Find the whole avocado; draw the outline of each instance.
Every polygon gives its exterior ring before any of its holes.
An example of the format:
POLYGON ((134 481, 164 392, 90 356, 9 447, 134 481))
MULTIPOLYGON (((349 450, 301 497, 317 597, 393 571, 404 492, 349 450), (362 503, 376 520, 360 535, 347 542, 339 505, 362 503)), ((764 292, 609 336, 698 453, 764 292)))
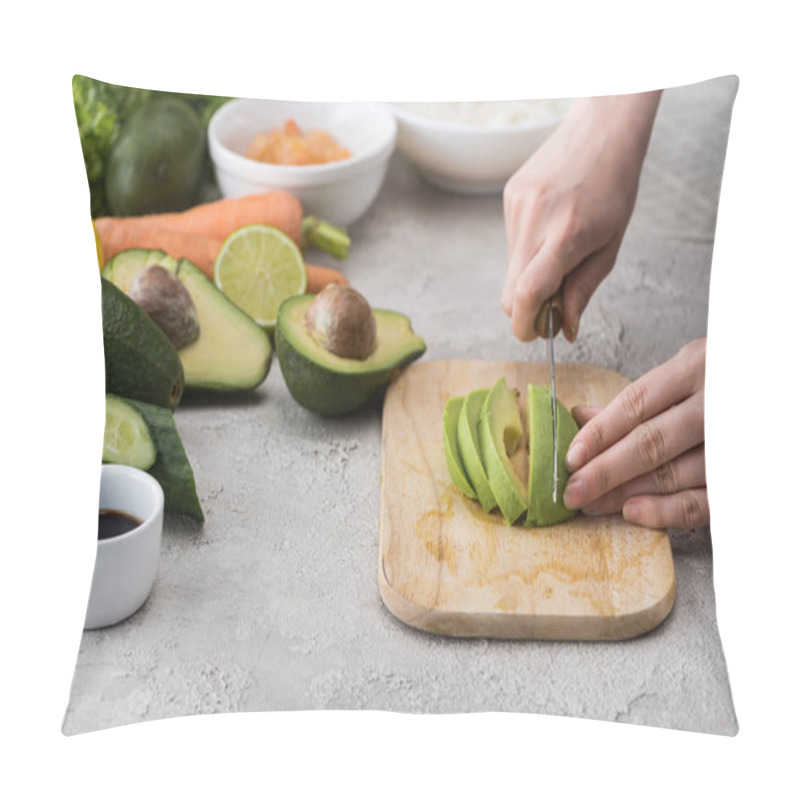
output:
POLYGON ((143 104, 125 123, 109 157, 106 172, 106 195, 112 214, 118 216, 131 216, 184 210, 195 202, 204 174, 206 151, 205 130, 196 112, 185 101, 172 97, 156 97, 143 104))

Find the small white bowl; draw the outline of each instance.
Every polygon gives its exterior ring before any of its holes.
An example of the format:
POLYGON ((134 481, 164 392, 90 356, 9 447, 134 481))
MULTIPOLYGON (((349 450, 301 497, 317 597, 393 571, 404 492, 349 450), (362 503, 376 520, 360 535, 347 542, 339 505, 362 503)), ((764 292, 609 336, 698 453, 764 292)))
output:
POLYGON ((486 194, 502 192, 506 182, 559 125, 572 101, 567 99, 540 101, 492 101, 472 103, 391 103, 390 107, 398 119, 397 147, 414 165, 423 178, 435 186, 462 194, 486 194), (512 121, 516 115, 520 121, 512 121))
POLYGON ((348 226, 363 215, 374 201, 382 185, 396 141, 397 123, 393 114, 383 104, 369 103, 306 102, 236 99, 224 104, 211 118, 208 129, 209 149, 219 187, 224 196, 234 197, 277 189, 288 191, 301 201, 305 214, 317 216, 335 225, 348 226), (248 158, 244 155, 254 136, 283 126, 287 119, 293 119, 303 131, 323 129, 352 154, 350 158, 326 164, 297 166, 268 164, 248 158))
POLYGON ((142 606, 152 589, 159 559, 163 522, 164 498, 163 491, 158 481, 146 472, 129 466, 104 464, 101 473, 99 508, 116 510, 136 517, 143 522, 128 533, 97 541, 97 551, 84 629, 96 629, 116 624, 130 616, 142 606))

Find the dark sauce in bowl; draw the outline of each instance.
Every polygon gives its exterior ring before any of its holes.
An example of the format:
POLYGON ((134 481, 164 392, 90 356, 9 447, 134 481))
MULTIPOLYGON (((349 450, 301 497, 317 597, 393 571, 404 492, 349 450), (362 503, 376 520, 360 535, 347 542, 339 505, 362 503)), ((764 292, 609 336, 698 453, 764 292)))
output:
POLYGON ((129 532, 133 530, 142 524, 142 520, 131 514, 113 509, 100 509, 99 514, 98 540, 103 540, 113 538, 129 532))

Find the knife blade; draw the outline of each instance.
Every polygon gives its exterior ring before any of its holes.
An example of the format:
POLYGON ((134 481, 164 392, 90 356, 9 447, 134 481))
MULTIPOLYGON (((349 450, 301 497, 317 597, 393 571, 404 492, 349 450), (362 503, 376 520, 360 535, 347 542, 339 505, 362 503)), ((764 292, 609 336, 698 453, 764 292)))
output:
POLYGON ((550 372, 551 382, 551 406, 553 438, 553 465, 552 488, 552 498, 554 505, 557 501, 558 471, 557 444, 558 440, 556 394, 555 377, 554 342, 553 321, 553 303, 551 298, 548 302, 548 323, 549 345, 550 372))
POLYGON ((541 336, 547 336, 549 343, 549 354, 553 445, 552 501, 557 504, 558 488, 558 420, 556 398, 554 339, 561 327, 563 306, 560 289, 556 294, 550 297, 537 316, 535 326, 537 333, 541 336))

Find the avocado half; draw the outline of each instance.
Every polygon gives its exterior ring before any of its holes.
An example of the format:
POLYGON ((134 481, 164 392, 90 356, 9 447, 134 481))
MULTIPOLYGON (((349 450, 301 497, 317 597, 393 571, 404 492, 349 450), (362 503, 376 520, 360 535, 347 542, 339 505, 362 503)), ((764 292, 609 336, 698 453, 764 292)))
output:
POLYGON ((306 323, 306 312, 315 298, 311 293, 288 298, 279 309, 275 332, 275 349, 284 379, 291 394, 298 404, 315 413, 326 416, 347 414, 364 406, 391 381, 397 371, 422 356, 427 348, 424 340, 413 332, 409 318, 398 312, 373 308, 376 324, 376 347, 366 359, 345 358, 331 353, 310 336, 306 323))
POLYGON ((268 334, 245 313, 227 298, 199 268, 186 259, 176 259, 162 251, 134 248, 118 253, 105 266, 101 275, 125 293, 129 291, 136 275, 149 266, 160 266, 174 274, 187 290, 195 306, 200 333, 196 340, 177 351, 183 369, 186 388, 226 392, 245 391, 257 388, 266 378, 271 364, 272 347, 268 334))

